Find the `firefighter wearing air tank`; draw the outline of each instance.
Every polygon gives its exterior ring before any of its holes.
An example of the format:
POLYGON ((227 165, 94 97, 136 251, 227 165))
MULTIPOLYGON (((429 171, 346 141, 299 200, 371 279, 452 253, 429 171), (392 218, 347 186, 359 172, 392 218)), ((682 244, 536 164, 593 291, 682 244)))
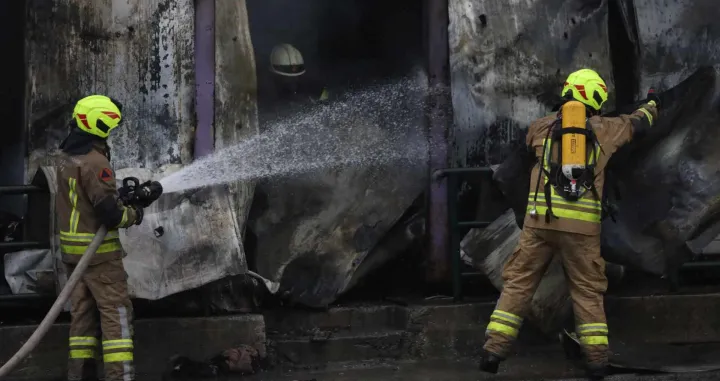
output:
MULTIPOLYGON (((62 258, 70 275, 97 231, 104 224, 109 231, 85 273, 71 295, 71 322, 69 342, 68 380, 96 380, 96 358, 102 355, 106 381, 123 381, 134 380, 132 306, 128 293, 127 278, 122 262, 123 254, 117 228, 127 228, 135 224, 140 224, 143 218, 142 206, 125 205, 119 200, 114 173, 109 164, 110 153, 106 140, 110 132, 121 124, 122 104, 103 95, 92 95, 79 100, 74 108, 70 134, 60 146, 63 154, 57 168, 58 189, 56 199, 57 222, 60 232, 62 258), (100 341, 96 335, 101 332, 102 336, 100 341)), ((162 189, 159 183, 149 184, 153 191, 143 205, 148 205, 160 196, 162 189)))
POLYGON ((630 115, 615 117, 603 117, 598 114, 609 94, 605 83, 594 70, 583 69, 569 75, 561 93, 565 102, 558 113, 540 119, 530 124, 526 141, 528 148, 537 158, 537 164, 532 168, 528 207, 519 243, 506 265, 503 273, 504 283, 503 290, 486 330, 486 339, 480 369, 493 373, 497 372, 499 363, 507 357, 520 329, 534 293, 555 253, 561 255, 573 303, 576 327, 586 357, 588 374, 592 379, 603 379, 608 357, 608 330, 603 304, 603 296, 607 287, 605 264, 600 252, 601 203, 605 168, 610 158, 617 149, 646 132, 657 119, 656 100, 649 100, 630 115))

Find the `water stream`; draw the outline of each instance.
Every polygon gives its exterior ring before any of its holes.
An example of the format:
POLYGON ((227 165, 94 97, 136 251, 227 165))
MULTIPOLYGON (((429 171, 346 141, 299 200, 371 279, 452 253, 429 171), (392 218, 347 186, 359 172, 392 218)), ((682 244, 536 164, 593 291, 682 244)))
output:
POLYGON ((424 79, 406 78, 389 84, 377 85, 347 94, 332 102, 315 104, 292 116, 269 124, 260 134, 251 137, 233 146, 219 150, 208 156, 200 159, 161 180, 166 193, 232 182, 280 176, 290 176, 349 166, 411 166, 426 165, 428 156, 428 143, 417 103, 422 102, 426 89, 424 79))

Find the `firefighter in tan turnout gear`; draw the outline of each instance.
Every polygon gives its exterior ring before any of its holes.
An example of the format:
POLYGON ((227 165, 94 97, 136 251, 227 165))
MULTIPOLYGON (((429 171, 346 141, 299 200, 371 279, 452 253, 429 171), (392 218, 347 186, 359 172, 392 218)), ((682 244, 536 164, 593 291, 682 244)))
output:
POLYGON ((561 94, 565 102, 558 113, 537 120, 530 125, 526 141, 528 148, 538 159, 532 170, 527 212, 518 246, 507 262, 503 272, 504 286, 486 331, 486 338, 481 361, 481 370, 496 374, 500 362, 506 358, 517 336, 534 294, 555 253, 561 255, 572 299, 577 331, 586 359, 588 376, 592 379, 603 379, 608 360, 608 330, 603 303, 603 296, 607 287, 605 264, 600 252, 601 205, 605 166, 613 153, 623 145, 644 134, 657 119, 657 105, 654 97, 631 114, 617 117, 600 117, 599 111, 608 97, 607 87, 599 75, 590 69, 583 69, 569 75, 561 94))
POLYGON ((71 324, 69 342, 68 380, 96 380, 96 359, 102 354, 106 381, 134 381, 133 348, 132 305, 128 294, 127 279, 122 260, 123 254, 117 228, 127 228, 134 224, 140 224, 143 218, 143 208, 158 198, 163 191, 159 183, 152 183, 154 193, 147 196, 142 205, 126 205, 120 200, 113 171, 109 163, 110 154, 106 139, 111 131, 119 125, 122 119, 120 103, 102 95, 92 95, 80 100, 75 106, 70 134, 60 146, 63 155, 57 170, 58 190, 56 200, 57 222, 59 226, 62 256, 68 270, 68 274, 72 272, 97 231, 102 225, 106 226, 108 233, 83 276, 71 295, 71 324), (98 341, 100 331, 102 335, 98 341))

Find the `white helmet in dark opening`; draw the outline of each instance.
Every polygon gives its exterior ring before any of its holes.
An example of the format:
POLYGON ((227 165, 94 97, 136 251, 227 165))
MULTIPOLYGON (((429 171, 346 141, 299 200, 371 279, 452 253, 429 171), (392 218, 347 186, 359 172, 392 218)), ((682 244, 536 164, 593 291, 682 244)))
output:
POLYGON ((290 44, 283 43, 274 47, 271 53, 270 60, 271 66, 270 68, 273 73, 283 76, 293 77, 301 75, 305 73, 304 61, 301 52, 290 44))

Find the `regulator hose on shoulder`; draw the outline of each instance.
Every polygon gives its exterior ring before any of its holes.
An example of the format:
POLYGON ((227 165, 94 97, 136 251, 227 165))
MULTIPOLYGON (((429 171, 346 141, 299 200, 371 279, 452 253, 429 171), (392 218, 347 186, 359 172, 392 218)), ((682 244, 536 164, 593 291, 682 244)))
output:
POLYGON ((47 333, 57 318, 78 282, 88 266, 92 258, 105 238, 107 231, 106 226, 101 226, 90 243, 67 282, 54 303, 38 327, 27 341, 0 369, 0 380, 2 380, 28 356, 37 346, 41 340, 47 333))

